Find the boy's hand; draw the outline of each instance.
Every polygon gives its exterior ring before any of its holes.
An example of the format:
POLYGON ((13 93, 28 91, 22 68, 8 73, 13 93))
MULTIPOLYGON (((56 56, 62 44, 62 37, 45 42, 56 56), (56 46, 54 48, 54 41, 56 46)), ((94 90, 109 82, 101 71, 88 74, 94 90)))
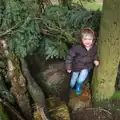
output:
POLYGON ((99 61, 95 60, 94 61, 95 66, 98 66, 99 65, 99 61))
POLYGON ((68 73, 71 73, 71 70, 67 70, 68 73))

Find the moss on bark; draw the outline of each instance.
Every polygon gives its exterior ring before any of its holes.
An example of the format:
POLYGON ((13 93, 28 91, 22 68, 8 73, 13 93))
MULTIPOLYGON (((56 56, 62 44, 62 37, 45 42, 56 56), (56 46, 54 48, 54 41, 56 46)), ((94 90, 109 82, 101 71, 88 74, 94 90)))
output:
POLYGON ((120 9, 119 4, 120 6, 120 1, 116 0, 105 0, 103 6, 103 12, 101 22, 100 31, 100 35, 98 43, 98 54, 100 58, 100 65, 97 69, 96 67, 93 78, 93 87, 92 89, 93 93, 93 97, 96 101, 110 99, 113 94, 114 94, 115 90, 115 84, 118 68, 120 57, 120 52, 119 48, 120 44, 120 27, 119 29, 120 23, 120 9))

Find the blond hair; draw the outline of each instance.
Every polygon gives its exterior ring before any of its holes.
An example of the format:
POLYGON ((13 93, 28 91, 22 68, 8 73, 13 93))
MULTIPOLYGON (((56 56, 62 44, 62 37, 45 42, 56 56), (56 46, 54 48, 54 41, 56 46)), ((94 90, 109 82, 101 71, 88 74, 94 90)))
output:
POLYGON ((80 42, 85 34, 86 36, 89 35, 93 37, 93 41, 94 43, 96 39, 95 34, 95 32, 90 28, 89 27, 82 29, 80 32, 80 42))

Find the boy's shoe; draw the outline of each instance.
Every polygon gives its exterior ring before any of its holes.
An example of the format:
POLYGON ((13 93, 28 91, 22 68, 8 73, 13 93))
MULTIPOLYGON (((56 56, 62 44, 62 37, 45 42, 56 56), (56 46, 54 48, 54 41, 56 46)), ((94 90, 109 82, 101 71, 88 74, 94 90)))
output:
POLYGON ((81 84, 77 83, 76 88, 76 94, 79 95, 82 93, 81 84))

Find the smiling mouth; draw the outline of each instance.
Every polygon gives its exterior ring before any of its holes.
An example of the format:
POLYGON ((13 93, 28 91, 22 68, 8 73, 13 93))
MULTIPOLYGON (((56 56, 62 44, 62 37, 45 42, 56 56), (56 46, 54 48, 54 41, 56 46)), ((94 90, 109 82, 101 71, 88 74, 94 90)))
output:
POLYGON ((91 44, 87 44, 85 45, 89 45, 91 44))

